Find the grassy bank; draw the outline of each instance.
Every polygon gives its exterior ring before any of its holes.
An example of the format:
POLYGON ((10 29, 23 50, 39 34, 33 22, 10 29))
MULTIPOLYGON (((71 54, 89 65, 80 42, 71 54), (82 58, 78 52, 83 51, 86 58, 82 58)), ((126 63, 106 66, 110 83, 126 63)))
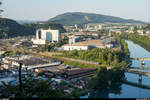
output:
POLYGON ((65 64, 67 64, 71 66, 77 66, 81 68, 100 68, 101 66, 100 65, 88 64, 86 64, 84 63, 71 61, 65 60, 62 62, 65 64))
POLYGON ((46 55, 42 53, 38 54, 42 57, 48 57, 60 60, 62 61, 62 63, 72 66, 76 66, 82 68, 94 68, 107 67, 103 65, 101 65, 103 66, 94 64, 86 63, 79 62, 68 60, 67 61, 64 57, 58 56, 54 55, 56 56, 52 55, 54 56, 50 55, 46 55))

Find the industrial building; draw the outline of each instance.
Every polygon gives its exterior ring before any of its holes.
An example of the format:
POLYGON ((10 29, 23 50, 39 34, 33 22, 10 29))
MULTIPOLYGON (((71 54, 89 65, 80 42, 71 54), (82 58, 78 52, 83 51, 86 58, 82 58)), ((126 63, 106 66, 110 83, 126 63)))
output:
POLYGON ((21 56, 17 55, 12 55, 14 56, 10 56, 3 58, 2 63, 3 63, 3 67, 6 69, 14 68, 19 66, 20 63, 24 64, 22 65, 23 69, 35 69, 42 68, 46 67, 53 66, 61 64, 61 62, 57 61, 56 61, 53 59, 46 59, 38 57, 26 55, 19 55, 21 56))
POLYGON ((113 48, 114 45, 113 44, 111 40, 112 39, 106 38, 102 40, 101 39, 95 40, 91 40, 78 42, 76 43, 63 45, 62 48, 64 50, 76 50, 74 49, 79 50, 89 50, 93 48, 105 48, 105 47, 109 48, 113 48))

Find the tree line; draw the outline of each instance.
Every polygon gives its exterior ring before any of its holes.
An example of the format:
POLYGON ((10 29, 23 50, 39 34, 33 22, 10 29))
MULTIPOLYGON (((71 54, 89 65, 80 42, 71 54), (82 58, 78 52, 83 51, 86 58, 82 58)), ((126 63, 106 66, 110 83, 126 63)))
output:
MULTIPOLYGON (((100 49, 102 48, 95 48, 91 50, 82 50, 78 51, 78 50, 67 51, 63 51, 63 56, 66 57, 77 59, 85 60, 90 61, 97 62, 101 65, 111 65, 115 67, 124 67, 126 64, 125 59, 127 54, 128 56, 130 55, 125 53, 127 52, 126 49, 123 50, 125 51, 121 50, 117 50, 119 51, 112 50, 108 48, 100 49)), ((123 46, 125 48, 124 46, 126 46, 124 43, 123 46)))
POLYGON ((134 43, 138 44, 142 47, 149 51, 150 51, 150 38, 147 36, 141 36, 137 34, 124 34, 126 33, 118 35, 115 36, 121 39, 124 39, 133 41, 134 43))

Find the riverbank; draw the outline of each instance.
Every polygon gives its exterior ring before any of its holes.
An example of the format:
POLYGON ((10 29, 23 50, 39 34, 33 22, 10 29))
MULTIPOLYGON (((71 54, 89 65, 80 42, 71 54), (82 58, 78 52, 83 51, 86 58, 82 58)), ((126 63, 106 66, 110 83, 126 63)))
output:
MULTIPOLYGON (((144 76, 142 74, 142 80, 140 81, 138 80, 139 78, 138 74, 136 74, 124 72, 124 77, 128 82, 133 83, 135 84, 128 84, 123 82, 119 83, 115 83, 116 85, 112 84, 109 88, 105 88, 104 90, 100 89, 97 89, 94 91, 93 92, 91 91, 85 95, 80 97, 83 98, 149 98, 150 90, 149 91, 146 87, 145 89, 144 86, 149 86, 150 78, 150 77, 144 76)), ((150 57, 150 52, 147 52, 146 50, 130 41, 126 41, 126 42, 128 45, 129 51, 130 49, 130 57, 134 58, 141 57, 150 57)), ((141 61, 137 61, 133 60, 132 63, 131 67, 135 67, 136 66, 140 68, 139 64, 140 65, 141 65, 141 61)), ((146 64, 146 68, 150 68, 150 62, 149 64, 147 60, 146 64)), ((104 73, 104 77, 107 77, 107 75, 108 74, 104 73)), ((117 79, 117 76, 116 76, 112 79, 117 79)), ((93 83, 99 83, 94 81, 93 81, 93 83)), ((112 74, 111 76, 113 76, 112 74)))
POLYGON ((150 51, 150 38, 147 36, 143 36, 136 34, 126 34, 125 33, 121 34, 117 35, 119 34, 115 34, 115 36, 120 38, 123 39, 130 40, 139 45, 145 49, 149 51, 150 51))

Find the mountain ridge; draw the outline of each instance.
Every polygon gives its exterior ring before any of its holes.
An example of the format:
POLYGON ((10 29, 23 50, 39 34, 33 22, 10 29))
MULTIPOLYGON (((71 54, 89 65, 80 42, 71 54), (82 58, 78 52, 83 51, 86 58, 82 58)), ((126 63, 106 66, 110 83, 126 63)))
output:
POLYGON ((140 23, 145 24, 145 22, 131 19, 126 19, 118 17, 111 16, 107 15, 92 13, 76 12, 67 12, 62 14, 61 14, 54 17, 48 20, 48 22, 55 22, 65 25, 69 25, 80 24, 95 23, 103 23, 107 22, 116 23, 140 23))

